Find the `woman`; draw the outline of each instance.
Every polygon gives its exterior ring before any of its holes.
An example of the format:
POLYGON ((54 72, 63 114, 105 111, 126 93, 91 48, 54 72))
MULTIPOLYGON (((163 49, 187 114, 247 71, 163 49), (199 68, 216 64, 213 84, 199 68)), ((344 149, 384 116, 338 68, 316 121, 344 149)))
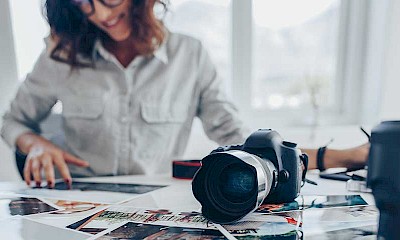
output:
MULTIPOLYGON (((209 138, 221 144, 241 143, 248 135, 237 116, 236 109, 225 97, 217 73, 206 52, 199 41, 186 36, 168 32, 160 21, 156 19, 153 10, 155 4, 166 5, 160 0, 46 0, 47 18, 52 31, 51 41, 22 85, 4 118, 2 136, 11 145, 28 155, 24 170, 24 179, 29 185, 32 177, 38 186, 41 182, 41 172, 43 168, 49 187, 54 186, 55 166, 66 183, 71 183, 71 172, 74 177, 129 174, 153 174, 170 170, 169 160, 182 155, 186 146, 194 117, 199 117, 209 138), (63 125, 65 133, 65 146, 57 146, 40 136, 39 122, 45 118, 58 99, 63 102, 63 125)), ((352 154, 351 150, 337 152, 326 152, 326 165, 331 166, 340 166, 340 160, 349 160, 337 153, 352 154)), ((311 155, 310 166, 316 167, 316 157, 311 155)), ((305 150, 315 155, 315 150, 305 150)))

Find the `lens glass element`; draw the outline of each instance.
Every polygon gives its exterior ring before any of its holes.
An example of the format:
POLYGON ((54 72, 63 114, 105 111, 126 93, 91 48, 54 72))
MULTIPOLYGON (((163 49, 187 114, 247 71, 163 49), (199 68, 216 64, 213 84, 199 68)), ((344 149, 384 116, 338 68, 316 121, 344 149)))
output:
POLYGON ((219 187, 220 191, 225 198, 231 202, 237 203, 241 203, 248 200, 257 189, 256 179, 256 175, 254 171, 249 167, 244 164, 234 164, 224 169, 221 173, 219 179, 219 187))

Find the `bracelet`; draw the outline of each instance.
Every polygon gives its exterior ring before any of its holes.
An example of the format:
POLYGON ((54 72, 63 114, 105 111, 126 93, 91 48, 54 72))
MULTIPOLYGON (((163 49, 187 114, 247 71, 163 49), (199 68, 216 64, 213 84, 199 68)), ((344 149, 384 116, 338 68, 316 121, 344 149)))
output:
POLYGON ((326 169, 324 165, 324 157, 327 146, 323 146, 323 147, 318 148, 317 155, 317 167, 321 172, 325 170, 326 169))

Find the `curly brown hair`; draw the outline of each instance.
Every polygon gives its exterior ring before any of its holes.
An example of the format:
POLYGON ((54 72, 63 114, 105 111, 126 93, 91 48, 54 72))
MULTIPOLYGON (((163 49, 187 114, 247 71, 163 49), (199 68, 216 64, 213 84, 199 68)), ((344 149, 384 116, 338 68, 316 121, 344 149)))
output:
MULTIPOLYGON (((50 54, 52 59, 66 63, 73 67, 93 66, 92 62, 82 61, 78 58, 78 54, 81 56, 90 60, 94 45, 96 39, 106 37, 106 34, 88 20, 78 7, 69 0, 46 0, 45 7, 45 14, 51 30, 51 34, 56 43, 50 54)), ((167 6, 166 0, 132 0, 132 6, 131 10, 132 18, 132 34, 134 38, 138 54, 144 55, 148 55, 154 52, 157 47, 162 43, 165 37, 164 25, 162 21, 156 18, 154 11, 155 4, 161 4, 166 12, 167 6)))

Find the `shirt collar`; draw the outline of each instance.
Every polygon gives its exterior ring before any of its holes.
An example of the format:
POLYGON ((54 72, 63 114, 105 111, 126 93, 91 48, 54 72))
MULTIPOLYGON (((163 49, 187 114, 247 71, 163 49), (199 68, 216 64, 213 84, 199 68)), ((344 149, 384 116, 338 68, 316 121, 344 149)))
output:
POLYGON ((160 45, 154 52, 153 55, 165 64, 169 63, 168 62, 168 58, 166 42, 167 42, 169 37, 169 34, 166 30, 165 32, 165 36, 164 40, 160 45))
MULTIPOLYGON (((164 40, 157 49, 153 52, 153 56, 158 59, 165 64, 169 63, 168 62, 168 59, 166 42, 168 41, 169 34, 166 30, 164 40)), ((105 59, 109 61, 113 61, 114 58, 115 60, 115 56, 105 49, 100 39, 95 40, 93 55, 92 54, 93 59, 95 58, 97 54, 98 54, 105 59)))

